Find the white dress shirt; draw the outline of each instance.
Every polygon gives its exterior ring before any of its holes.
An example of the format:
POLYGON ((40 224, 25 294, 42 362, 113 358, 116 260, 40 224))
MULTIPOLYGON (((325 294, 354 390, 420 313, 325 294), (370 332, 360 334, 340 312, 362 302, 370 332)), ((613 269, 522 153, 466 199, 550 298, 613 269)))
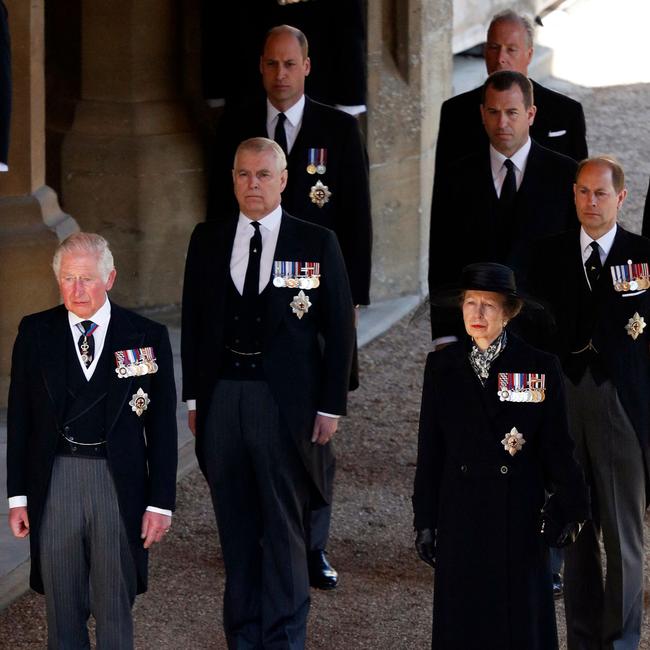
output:
MULTIPOLYGON (((283 111, 286 118, 284 125, 286 136, 288 153, 290 153, 298 135, 302 122, 305 104, 305 97, 303 94, 298 101, 291 107, 285 111, 283 111)), ((268 138, 273 140, 280 111, 272 105, 267 98, 267 119, 266 123, 268 138)))
POLYGON ((588 283, 590 285, 585 265, 592 253, 591 243, 594 241, 598 242, 600 259, 603 266, 610 251, 614 241, 617 229, 617 223, 606 233, 599 238, 595 240, 581 227, 580 232, 580 242, 583 265, 583 270, 588 283))
MULTIPOLYGON (((490 144, 489 148, 490 152, 490 160, 493 180, 497 196, 500 196, 502 187, 506 176, 507 170, 504 163, 507 157, 500 153, 490 144)), ((519 189, 523 179, 531 146, 530 136, 524 145, 509 158, 514 163, 514 169, 516 181, 516 188, 519 189)))
MULTIPOLYGON (((80 317, 68 310, 68 320, 74 347, 75 348, 80 366, 87 380, 89 382, 97 367, 97 362, 100 357, 103 350, 111 315, 111 304, 106 295, 104 303, 93 315, 88 318, 80 317), (92 336, 95 342, 94 357, 89 367, 82 361, 78 343, 81 332, 75 325, 86 320, 91 320, 97 327, 92 336)), ((9 508, 27 506, 27 498, 24 494, 8 498, 9 508)), ((162 509, 152 506, 148 506, 146 510, 166 515, 171 517, 172 513, 170 510, 162 509)))

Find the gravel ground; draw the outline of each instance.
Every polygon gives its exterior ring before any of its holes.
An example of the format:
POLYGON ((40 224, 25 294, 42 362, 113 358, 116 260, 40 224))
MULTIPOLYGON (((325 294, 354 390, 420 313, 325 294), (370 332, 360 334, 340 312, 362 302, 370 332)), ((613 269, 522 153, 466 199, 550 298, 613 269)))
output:
MULTIPOLYGON (((337 438, 338 472, 330 557, 341 575, 341 585, 335 592, 314 592, 308 632, 308 648, 315 650, 406 650, 427 648, 430 644, 432 572, 416 558, 412 546, 410 498, 416 450, 416 431, 423 364, 429 345, 427 320, 413 323, 406 319, 361 351, 362 387, 350 396, 350 416, 343 421, 337 438)), ((223 589, 223 567, 209 495, 198 469, 185 478, 179 486, 178 508, 170 535, 151 555, 150 592, 138 598, 135 609, 137 648, 145 650, 225 649, 221 623, 221 597, 223 589)), ((650 85, 589 89, 554 80, 552 85, 584 102, 591 153, 615 153, 628 171, 630 195, 622 221, 637 232, 650 171, 648 115, 650 85)), ((44 647, 46 638, 43 599, 30 592, 0 614, 0 649, 31 650, 44 647)), ((650 633, 647 615, 641 650, 650 650, 650 633)), ((564 623, 562 607, 558 604, 558 618, 561 637, 564 623)))

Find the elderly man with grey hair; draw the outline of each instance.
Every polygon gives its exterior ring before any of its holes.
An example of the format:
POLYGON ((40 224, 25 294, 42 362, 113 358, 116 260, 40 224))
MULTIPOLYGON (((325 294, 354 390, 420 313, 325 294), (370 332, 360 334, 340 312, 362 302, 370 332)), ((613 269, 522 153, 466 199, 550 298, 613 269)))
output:
POLYGON ((136 595, 147 588, 147 549, 162 539, 169 527, 174 506, 177 456, 176 399, 170 343, 165 327, 114 304, 107 295, 117 277, 107 240, 97 234, 75 233, 62 242, 54 254, 53 268, 64 305, 27 316, 21 321, 13 352, 7 424, 7 465, 10 527, 15 537, 30 537, 32 589, 45 594, 49 648, 89 649, 88 620, 91 613, 95 619, 98 649, 133 649, 132 606, 136 595))

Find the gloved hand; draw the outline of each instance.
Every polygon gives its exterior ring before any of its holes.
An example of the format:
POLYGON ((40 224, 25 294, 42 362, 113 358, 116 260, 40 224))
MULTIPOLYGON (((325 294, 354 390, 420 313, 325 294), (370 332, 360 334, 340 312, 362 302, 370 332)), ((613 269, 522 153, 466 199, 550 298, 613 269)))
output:
POLYGON ((435 533, 429 528, 416 531, 415 548, 421 560, 432 567, 435 567, 435 533))
POLYGON ((564 547, 574 543, 583 525, 583 522, 570 522, 562 527, 546 512, 542 512, 541 519, 541 524, 540 531, 544 538, 548 546, 558 548, 564 547))

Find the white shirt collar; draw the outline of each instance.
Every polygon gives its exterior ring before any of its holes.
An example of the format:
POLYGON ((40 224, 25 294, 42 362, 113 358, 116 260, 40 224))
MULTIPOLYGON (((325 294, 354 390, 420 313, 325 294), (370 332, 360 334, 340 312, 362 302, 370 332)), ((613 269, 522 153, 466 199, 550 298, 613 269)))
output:
POLYGON ((613 227, 606 233, 599 238, 595 240, 586 232, 582 226, 580 230, 580 241, 581 249, 584 258, 585 253, 591 254, 591 249, 590 245, 592 241, 596 241, 604 254, 601 253, 601 259, 607 257, 613 244, 617 230, 617 224, 615 223, 613 227))
MULTIPOLYGON (((525 168, 532 144, 530 137, 528 137, 526 143, 510 157, 516 168, 523 174, 525 168)), ((495 149, 492 144, 489 145, 491 166, 493 177, 496 177, 500 172, 507 157, 495 149)))
MULTIPOLYGON (((274 231, 280 224, 282 213, 282 208, 279 204, 274 210, 261 219, 257 220, 261 227, 263 227, 269 231, 274 231)), ((250 224, 253 220, 246 216, 244 213, 240 212, 239 217, 238 227, 246 226, 250 224)))
POLYGON ((267 121, 270 122, 276 119, 277 115, 281 112, 283 112, 291 126, 296 127, 301 123, 304 111, 305 103, 305 96, 304 93, 295 104, 285 111, 280 111, 270 103, 267 97, 267 121))
POLYGON ((77 324, 87 320, 89 320, 101 327, 107 327, 110 320, 111 310, 111 305, 107 295, 103 304, 93 315, 88 318, 84 318, 77 315, 70 311, 68 311, 68 317, 70 325, 73 327, 77 324))

